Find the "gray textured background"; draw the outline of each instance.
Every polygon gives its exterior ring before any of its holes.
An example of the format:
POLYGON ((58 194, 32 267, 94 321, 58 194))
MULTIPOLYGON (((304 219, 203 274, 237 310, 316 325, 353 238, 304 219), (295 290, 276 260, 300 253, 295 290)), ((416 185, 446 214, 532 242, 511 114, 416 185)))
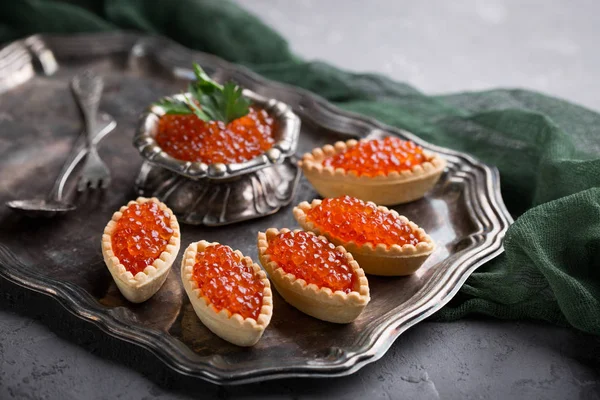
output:
POLYGON ((245 7, 260 14, 264 20, 290 40, 292 49, 305 58, 326 60, 345 69, 362 72, 377 72, 408 83, 427 93, 436 93, 488 89, 498 87, 521 87, 544 92, 600 110, 600 54, 598 50, 600 27, 600 3, 596 0, 429 0, 425 1, 389 0, 237 0, 245 7))
MULTIPOLYGON (((571 330, 534 322, 499 321, 482 318, 450 323, 424 322, 403 334, 383 359, 346 378, 322 380, 288 380, 229 388, 222 388, 172 373, 149 353, 113 339, 71 316, 55 302, 2 281, 0 285, 0 399, 86 399, 291 398, 397 399, 401 398, 450 399, 600 399, 600 339, 571 330)), ((600 60, 598 45, 600 2, 594 1, 492 0, 445 1, 343 0, 238 0, 246 7, 260 14, 290 40, 293 50, 304 57, 322 59, 350 70, 379 72, 410 83, 428 93, 485 89, 499 86, 528 88, 543 91, 600 110, 600 60)))

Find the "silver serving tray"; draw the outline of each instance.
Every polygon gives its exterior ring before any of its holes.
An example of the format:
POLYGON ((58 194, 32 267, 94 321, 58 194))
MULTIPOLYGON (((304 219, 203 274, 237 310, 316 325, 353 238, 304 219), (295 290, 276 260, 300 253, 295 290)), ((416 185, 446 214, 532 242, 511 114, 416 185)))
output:
MULTIPOLYGON (((146 348, 174 370, 223 385, 288 377, 326 377, 348 375, 383 356, 400 333, 434 313, 451 299, 474 269, 502 252, 502 239, 512 220, 502 201, 498 171, 465 154, 431 145, 408 132, 386 126, 374 120, 340 110, 319 97, 299 89, 266 80, 241 67, 233 65, 211 55, 191 51, 165 39, 134 34, 104 33, 65 37, 40 35, 10 44, 0 52, 0 201, 31 197, 48 189, 80 127, 77 110, 68 89, 68 80, 82 68, 91 68, 104 76, 106 83, 101 109, 117 119, 118 128, 100 143, 100 153, 112 168, 113 184, 107 194, 87 194, 76 199, 78 210, 58 220, 30 220, 2 208, 0 214, 0 276, 54 298, 74 314, 94 324, 111 335, 146 348), (185 89, 192 62, 197 62, 218 80, 232 79, 255 93, 287 103, 303 121, 297 149, 301 153, 326 143, 386 133, 413 140, 429 150, 440 152, 448 161, 448 167, 437 186, 425 198, 394 208, 426 229, 437 243, 437 249, 416 274, 401 278, 369 277, 372 299, 360 318, 350 325, 336 325, 315 320, 290 307, 275 293, 273 319, 260 342, 252 349, 239 348, 216 337, 199 322, 183 292, 176 264, 163 288, 151 300, 137 306, 122 299, 103 263, 99 243, 103 227, 115 210, 135 196, 134 183, 143 160, 132 143, 139 116, 152 100, 185 89)), ((201 238, 228 244, 256 260, 256 232, 271 227, 295 227, 290 205, 269 216, 224 227, 182 226, 182 248, 201 238)), ((300 180, 292 205, 317 196, 304 178, 300 180)))

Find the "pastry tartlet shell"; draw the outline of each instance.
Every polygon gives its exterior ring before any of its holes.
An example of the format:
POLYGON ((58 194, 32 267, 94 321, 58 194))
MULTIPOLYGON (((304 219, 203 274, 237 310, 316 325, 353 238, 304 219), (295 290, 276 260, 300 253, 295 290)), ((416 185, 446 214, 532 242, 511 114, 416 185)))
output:
POLYGON ((161 287, 165 281, 172 265, 177 256, 180 246, 180 229, 177 219, 172 211, 163 203, 156 198, 148 198, 140 197, 132 201, 113 214, 112 218, 105 227, 102 237, 102 252, 105 263, 118 288, 125 298, 134 303, 141 303, 153 296, 161 287), (143 204, 147 202, 153 202, 159 205, 159 209, 168 211, 170 215, 170 226, 173 233, 165 249, 153 263, 135 275, 128 271, 115 255, 112 248, 112 235, 120 218, 128 207, 134 204, 143 204))
POLYGON ((307 220, 307 211, 321 204, 321 200, 315 199, 311 203, 303 202, 294 208, 293 213, 296 220, 303 229, 325 237, 334 244, 343 247, 352 254, 366 274, 384 276, 399 276, 410 275, 417 271, 424 262, 435 249, 435 244, 431 237, 421 228, 407 218, 398 214, 395 210, 391 210, 383 206, 377 206, 378 210, 395 215, 410 226, 413 231, 418 233, 422 240, 415 246, 410 244, 389 246, 382 244, 366 243, 358 246, 354 241, 346 242, 320 229, 313 223, 307 220))
POLYGON ((337 197, 343 195, 348 195, 383 205, 393 205, 405 203, 419 199, 434 187, 445 169, 446 160, 433 152, 423 151, 428 161, 414 166, 409 170, 391 172, 386 175, 369 176, 359 175, 355 172, 329 166, 323 166, 324 159, 344 152, 362 142, 369 141, 365 139, 359 141, 351 139, 345 142, 341 141, 315 149, 311 152, 305 154, 298 163, 308 180, 322 197, 337 197))
POLYGON ((204 325, 215 334, 225 340, 236 345, 246 347, 255 345, 262 336, 271 319, 273 311, 273 301, 270 283, 264 271, 249 257, 245 256, 238 250, 233 251, 253 270, 255 275, 259 277, 264 284, 263 295, 263 301, 260 313, 257 319, 243 317, 237 313, 231 313, 228 309, 217 310, 207 297, 203 295, 193 277, 193 269, 196 262, 196 254, 203 251, 208 247, 220 244, 216 242, 210 243, 204 240, 192 243, 186 248, 181 267, 181 276, 184 288, 197 315, 204 325))
POLYGON ((259 259, 280 295, 292 306, 309 315, 325 321, 344 324, 354 321, 362 312, 370 300, 368 281, 363 271, 350 253, 342 247, 337 248, 345 254, 349 265, 357 278, 354 290, 348 294, 338 290, 334 292, 328 288, 319 287, 315 284, 310 284, 290 273, 286 272, 273 261, 267 251, 269 241, 280 233, 290 232, 289 228, 280 230, 271 228, 264 232, 259 232, 257 240, 259 259))

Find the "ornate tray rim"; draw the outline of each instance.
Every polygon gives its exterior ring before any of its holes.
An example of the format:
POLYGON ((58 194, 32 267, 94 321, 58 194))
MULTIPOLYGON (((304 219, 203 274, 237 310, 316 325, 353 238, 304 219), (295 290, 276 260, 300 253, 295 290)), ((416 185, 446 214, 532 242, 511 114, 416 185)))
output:
MULTIPOLYGON (((409 132, 385 125, 373 119, 339 109, 321 97, 302 89, 267 80, 244 67, 232 64, 212 55, 188 49, 166 38, 124 32, 69 35, 56 35, 38 34, 8 44, 0 50, 0 70, 4 74, 17 73, 21 83, 27 81, 34 62, 41 63, 42 71, 51 73, 56 67, 48 56, 48 49, 68 48, 70 52, 90 50, 86 43, 93 39, 98 54, 132 48, 148 41, 170 51, 171 55, 186 59, 192 58, 237 75, 260 86, 273 87, 288 92, 299 99, 300 109, 311 111, 311 120, 332 129, 342 129, 349 124, 357 125, 366 132, 381 130, 410 139, 427 148, 444 154, 449 161, 450 168, 459 164, 465 168, 461 173, 465 179, 484 180, 477 183, 486 189, 479 198, 473 191, 466 191, 467 199, 493 228, 477 235, 482 235, 484 247, 471 249, 453 262, 454 267, 423 287, 423 297, 401 315, 397 315, 377 330, 366 351, 349 353, 328 365, 317 364, 283 368, 275 366, 243 371, 219 368, 213 364, 190 359, 186 354, 187 347, 165 333, 126 325, 116 318, 117 310, 104 308, 88 293, 76 285, 37 276, 18 260, 7 246, 0 243, 0 276, 25 288, 45 294, 55 299, 75 316, 92 323, 108 334, 147 349, 172 369, 180 373, 201 378, 217 384, 239 384, 293 377, 332 377, 349 375, 382 357, 398 337, 407 329, 436 312, 454 296, 471 273, 481 265, 503 252, 502 242, 507 229, 513 221, 501 198, 499 173, 496 168, 485 165, 469 155, 430 144, 409 132)), ((0 90, 4 82, 0 82, 0 90)))

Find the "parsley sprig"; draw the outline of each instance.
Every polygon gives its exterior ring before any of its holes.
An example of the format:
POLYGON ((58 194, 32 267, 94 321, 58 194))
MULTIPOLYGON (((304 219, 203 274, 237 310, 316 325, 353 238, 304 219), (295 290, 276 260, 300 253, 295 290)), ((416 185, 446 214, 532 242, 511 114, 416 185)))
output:
POLYGON ((189 94, 184 94, 185 100, 181 101, 173 98, 166 98, 155 104, 163 108, 167 114, 194 114, 205 122, 218 120, 227 123, 244 116, 249 113, 250 100, 242 96, 242 88, 232 82, 228 82, 222 85, 212 80, 199 65, 194 63, 193 67, 196 80, 189 85, 188 90, 189 94))

